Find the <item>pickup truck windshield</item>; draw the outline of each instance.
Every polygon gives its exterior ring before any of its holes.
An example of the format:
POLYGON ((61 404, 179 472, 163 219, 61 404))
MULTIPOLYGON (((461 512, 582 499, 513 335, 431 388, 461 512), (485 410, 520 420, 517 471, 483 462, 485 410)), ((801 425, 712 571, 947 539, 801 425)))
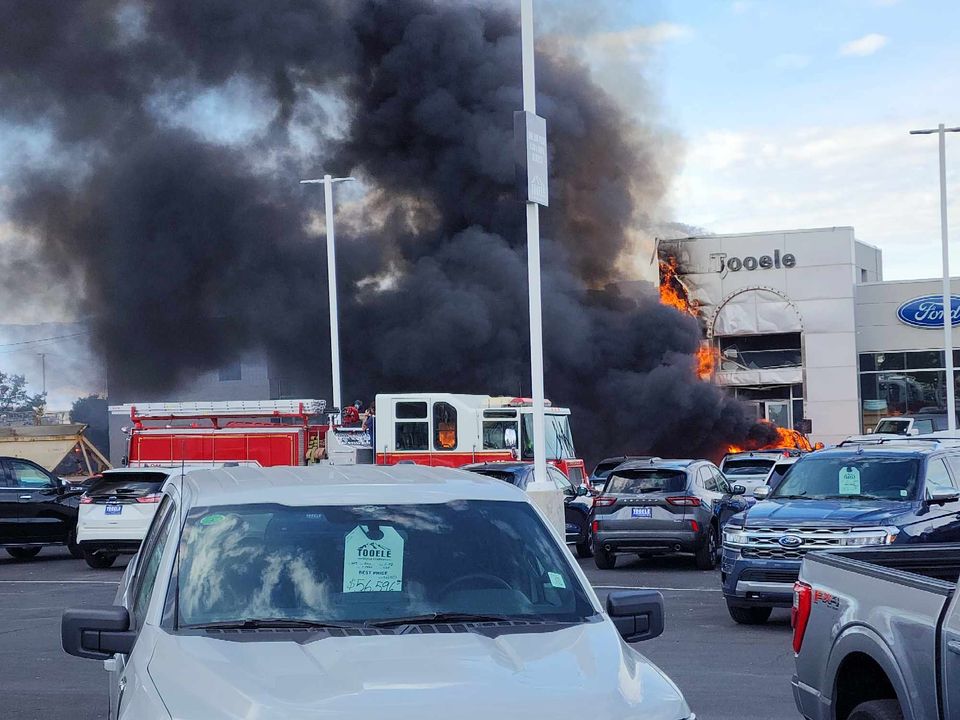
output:
POLYGON ((686 474, 682 471, 655 469, 643 469, 639 470, 626 470, 620 471, 610 476, 606 484, 604 492, 608 494, 641 494, 655 492, 683 492, 686 487, 686 474))
POLYGON ((847 457, 808 457, 796 463, 782 482, 772 494, 771 498, 825 499, 912 500, 917 497, 920 462, 915 458, 851 455, 847 457))
POLYGON ((490 616, 537 621, 580 622, 596 613, 563 552, 529 504, 519 502, 459 501, 442 504, 289 507, 275 504, 204 507, 192 509, 186 520, 180 547, 179 603, 168 599, 168 608, 178 604, 180 628, 232 622, 374 623, 393 619, 439 615, 490 616))
MULTIPOLYGON (((572 438, 568 415, 551 414, 548 412, 545 417, 545 435, 546 457, 551 460, 576 458, 576 453, 572 438)), ((533 460, 533 413, 522 413, 522 458, 533 460)))

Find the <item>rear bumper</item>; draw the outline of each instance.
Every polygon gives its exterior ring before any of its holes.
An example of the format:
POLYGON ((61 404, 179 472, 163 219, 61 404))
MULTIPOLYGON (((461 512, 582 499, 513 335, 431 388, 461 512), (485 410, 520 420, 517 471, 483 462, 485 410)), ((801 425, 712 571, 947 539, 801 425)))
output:
POLYGON ((93 554, 135 554, 139 549, 142 539, 129 540, 105 539, 99 540, 85 540, 78 543, 82 552, 93 554))
POLYGON ((88 542, 131 541, 139 544, 145 536, 148 526, 123 528, 119 527, 100 527, 87 525, 81 522, 77 528, 77 542, 82 545, 88 542))
POLYGON ((724 597, 729 605, 745 607, 791 607, 793 602, 793 587, 800 570, 801 560, 775 560, 743 558, 739 552, 724 547, 721 566, 721 578, 724 597))
POLYGON ((819 691, 799 681, 798 677, 794 675, 791 680, 791 684, 797 709, 806 720, 830 720, 830 707, 819 691))
POLYGON ((696 552, 707 536, 701 532, 685 531, 605 531, 601 530, 594 534, 593 544, 595 549, 599 548, 615 552, 696 552))

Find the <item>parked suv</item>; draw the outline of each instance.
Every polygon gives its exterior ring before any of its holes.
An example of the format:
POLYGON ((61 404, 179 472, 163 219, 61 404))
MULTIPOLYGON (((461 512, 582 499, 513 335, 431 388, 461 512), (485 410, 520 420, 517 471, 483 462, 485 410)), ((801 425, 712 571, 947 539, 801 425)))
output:
MULTIPOLYGON (((547 469, 548 475, 558 489, 563 493, 566 536, 566 543, 575 545, 579 557, 588 558, 592 555, 589 516, 592 504, 589 490, 584 484, 576 487, 566 475, 554 466, 548 464, 547 469)), ((461 469, 505 481, 523 490, 533 481, 534 467, 532 463, 519 461, 498 461, 465 465, 461 469)))
POLYGON ((732 453, 725 456, 721 462, 720 469, 730 482, 742 485, 746 490, 747 494, 752 494, 755 489, 767 483, 771 471, 780 460, 787 458, 794 458, 800 455, 802 451, 790 449, 777 449, 773 450, 762 450, 732 453))
POLYGON ((960 542, 960 448, 943 442, 906 439, 822 450, 799 459, 772 493, 766 486, 757 492, 766 498, 729 522, 724 531, 721 577, 723 590, 731 617, 740 624, 765 623, 774 607, 792 607, 794 587, 804 555, 808 550, 924 542, 960 542))
POLYGON ((592 517, 593 544, 595 563, 599 569, 613 569, 619 553, 635 553, 641 556, 674 552, 694 553, 698 569, 708 570, 716 567, 720 543, 720 530, 729 517, 747 507, 743 486, 731 486, 716 466, 707 461, 689 460, 667 460, 653 458, 648 460, 627 462, 618 466, 608 477, 603 494, 595 499, 592 517))
POLYGON ((627 644, 655 637, 663 632, 663 598, 656 590, 610 592, 603 606, 581 570, 524 492, 506 483, 449 468, 414 466, 315 466, 199 470, 167 482, 151 529, 122 579, 114 605, 65 610, 61 621, 61 641, 66 653, 101 661, 108 674, 109 717, 119 720, 167 720, 174 718, 342 719, 455 717, 472 720, 500 717, 559 718, 588 707, 592 720, 690 720, 694 717, 678 688, 660 669, 627 644))
POLYGON ((81 557, 76 541, 77 510, 81 491, 72 489, 59 478, 39 465, 28 460, 3 456, 0 460, 0 544, 10 556, 21 561, 36 557, 44 546, 66 545, 74 557, 81 557))
POLYGON ((137 552, 157 509, 162 485, 173 471, 160 468, 122 468, 106 471, 93 479, 80 501, 77 529, 77 541, 86 563, 92 568, 105 568, 111 566, 119 554, 132 554, 137 552))

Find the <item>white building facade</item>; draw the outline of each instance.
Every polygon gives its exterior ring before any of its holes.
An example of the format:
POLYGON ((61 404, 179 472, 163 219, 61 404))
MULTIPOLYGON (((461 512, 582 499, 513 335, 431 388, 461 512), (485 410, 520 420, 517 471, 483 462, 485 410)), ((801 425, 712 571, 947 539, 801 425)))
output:
POLYGON ((783 427, 794 427, 825 443, 834 443, 862 429, 858 352, 858 296, 863 283, 883 287, 881 251, 855 239, 851 226, 819 229, 704 236, 660 242, 660 251, 678 260, 680 278, 699 307, 707 336, 719 353, 716 382, 741 399, 755 406, 758 417, 768 419, 783 427))

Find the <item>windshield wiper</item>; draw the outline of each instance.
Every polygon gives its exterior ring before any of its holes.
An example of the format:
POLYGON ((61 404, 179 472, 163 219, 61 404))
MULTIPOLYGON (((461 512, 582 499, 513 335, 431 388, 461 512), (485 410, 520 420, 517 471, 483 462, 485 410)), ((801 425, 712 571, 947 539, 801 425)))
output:
POLYGON ((357 623, 317 621, 293 618, 248 618, 240 620, 234 620, 185 625, 180 625, 181 629, 234 629, 249 630, 273 628, 337 629, 352 629, 362 626, 357 623))
POLYGON ((885 498, 878 496, 866 494, 834 494, 823 496, 823 499, 844 499, 867 500, 888 500, 891 498, 885 498))
POLYGON ((490 614, 480 614, 456 612, 439 612, 435 613, 370 621, 365 622, 365 627, 388 628, 406 625, 417 625, 439 623, 503 622, 501 621, 525 620, 542 621, 542 618, 511 617, 502 615, 490 614))
POLYGON ((774 495, 767 498, 772 500, 777 499, 813 499, 804 493, 802 494, 797 494, 789 495, 791 494, 783 495, 774 495))

